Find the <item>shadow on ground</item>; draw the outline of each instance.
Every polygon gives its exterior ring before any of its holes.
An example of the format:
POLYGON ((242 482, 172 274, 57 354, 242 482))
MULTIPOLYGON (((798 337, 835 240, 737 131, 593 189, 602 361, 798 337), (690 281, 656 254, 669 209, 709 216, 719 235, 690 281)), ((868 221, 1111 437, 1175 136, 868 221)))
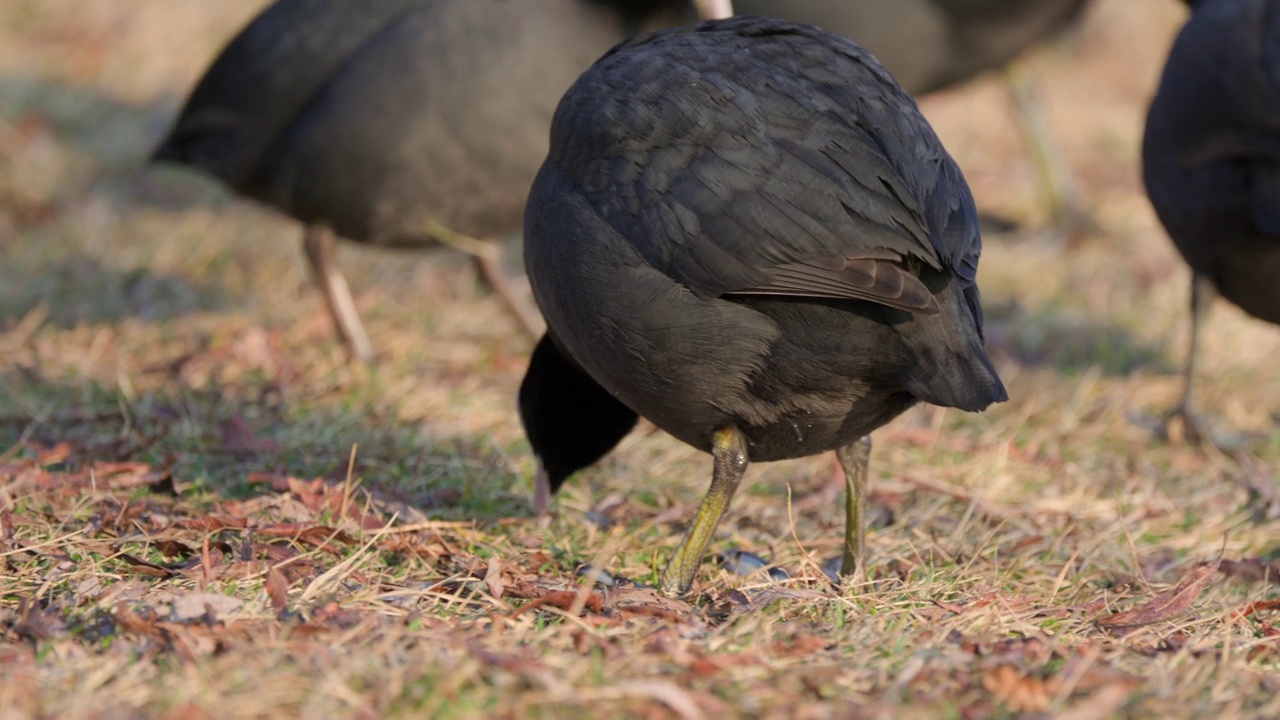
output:
POLYGON ((497 489, 511 486, 512 476, 501 455, 486 438, 431 437, 420 425, 392 418, 371 409, 338 402, 303 407, 286 399, 288 392, 272 382, 240 380, 233 386, 212 382, 198 388, 174 382, 131 398, 89 382, 78 386, 47 380, 28 368, 10 368, 0 374, 0 462, 36 448, 52 448, 64 442, 85 467, 94 462, 140 462, 172 472, 175 485, 187 491, 210 493, 214 498, 239 499, 268 491, 272 478, 322 479, 333 484, 353 478, 376 499, 401 510, 405 519, 489 520, 525 514, 526 499, 497 489))
POLYGON ((1126 376, 1140 369, 1161 373, 1175 372, 1176 368, 1167 358, 1167 347, 1146 342, 1138 338, 1128 329, 1116 323, 1089 318, 1080 313, 1052 306, 1028 310, 1015 302, 985 304, 987 345, 993 355, 1001 355, 1028 368, 1048 367, 1065 374, 1079 374, 1096 368, 1107 376, 1126 376))
POLYGON ((102 259, 86 255, 77 255, 56 260, 36 270, 12 266, 0 270, 0 329, 9 328, 36 313, 43 320, 65 329, 85 324, 113 323, 130 318, 151 322, 168 320, 196 312, 232 307, 234 303, 222 286, 177 273, 157 273, 145 267, 127 268, 108 267, 102 259))

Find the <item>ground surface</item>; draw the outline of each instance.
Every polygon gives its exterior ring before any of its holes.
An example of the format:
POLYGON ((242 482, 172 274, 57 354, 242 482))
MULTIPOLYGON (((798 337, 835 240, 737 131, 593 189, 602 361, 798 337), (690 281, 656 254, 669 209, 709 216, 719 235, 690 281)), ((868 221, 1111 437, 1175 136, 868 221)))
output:
POLYGON ((871 582, 844 594, 830 587, 814 565, 838 551, 840 503, 816 494, 831 470, 828 457, 753 468, 712 549, 746 548, 771 557, 792 573, 788 583, 730 576, 707 562, 691 604, 658 600, 642 588, 591 591, 574 581, 576 565, 588 561, 644 582, 671 552, 705 487, 709 460, 659 433, 638 433, 559 496, 556 517, 543 526, 528 516, 532 462, 512 405, 529 346, 458 256, 341 252, 381 358, 372 372, 347 368, 303 268, 296 226, 190 175, 140 168, 185 90, 223 39, 261 5, 256 0, 95 2, 9 0, 0 11, 0 716, 65 717, 685 716, 998 715, 1274 716, 1280 712, 1280 639, 1275 628, 1280 525, 1246 487, 1263 485, 1280 456, 1280 381, 1274 371, 1280 333, 1220 304, 1206 336, 1201 398, 1219 419, 1259 435, 1250 457, 1235 459, 1153 439, 1139 421, 1174 402, 1185 339, 1186 274, 1142 197, 1136 162, 1142 110, 1181 12, 1173 1, 1102 0, 1082 30, 1032 58, 1052 125, 1102 229, 1070 255, 1044 234, 1034 178, 1002 85, 991 78, 925 103, 985 208, 1019 220, 1022 231, 988 239, 982 270, 991 345, 1012 400, 981 416, 917 409, 878 433, 873 459, 875 526, 870 537, 871 582))

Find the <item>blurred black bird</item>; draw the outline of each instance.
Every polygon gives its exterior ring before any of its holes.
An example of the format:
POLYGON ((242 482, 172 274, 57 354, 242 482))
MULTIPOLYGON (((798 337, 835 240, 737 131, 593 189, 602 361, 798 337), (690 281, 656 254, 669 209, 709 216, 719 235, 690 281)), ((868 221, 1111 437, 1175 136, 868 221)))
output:
POLYGON ((828 0, 735 0, 734 9, 742 15, 770 15, 810 24, 851 37, 877 58, 907 92, 916 96, 960 84, 987 70, 1003 67, 1033 45, 1077 22, 1089 0, 860 0, 856 2, 832 2, 828 0))
POLYGON ((734 7, 739 14, 771 15, 814 25, 852 38, 875 56, 908 93, 916 97, 965 82, 982 72, 1004 67, 1008 85, 1020 115, 1054 223, 1070 235, 1092 230, 1093 222, 1081 206, 1069 174, 1053 142, 1029 76, 1015 59, 1030 47, 1078 23, 1089 0, 861 0, 844 2, 829 0, 735 0, 734 7))
POLYGON ((1147 191, 1156 213, 1192 271, 1191 307, 1192 325, 1182 398, 1169 420, 1182 419, 1190 436, 1227 448, 1236 443, 1215 437, 1197 412, 1194 395, 1197 348, 1211 302, 1217 294, 1259 319, 1280 325, 1280 4, 1272 0, 1202 0, 1190 3, 1192 14, 1174 42, 1158 89, 1149 110, 1143 143, 1143 173, 1147 191))
POLYGON ((187 164, 304 223, 304 250, 341 337, 355 358, 370 362, 374 351, 333 255, 335 235, 352 241, 390 247, 422 247, 445 243, 474 255, 483 276, 535 338, 541 331, 542 321, 517 295, 501 268, 497 248, 481 241, 519 230, 528 188, 546 153, 549 122, 559 97, 591 62, 634 31, 693 20, 690 3, 671 0, 360 0, 278 0, 249 23, 222 51, 193 90, 171 132, 154 153, 154 159, 187 164))
POLYGON ((629 432, 639 416, 714 457, 712 487, 660 582, 665 592, 687 593, 716 526, 750 461, 772 461, 836 450, 849 484, 843 573, 862 566, 869 433, 920 401, 978 412, 1007 395, 985 353, 976 275, 981 245, 974 203, 963 177, 913 102, 871 56, 846 37, 771 19, 744 17, 655 35, 617 47, 586 72, 560 102, 553 123, 550 153, 531 190, 525 220, 527 273, 550 329, 535 350, 520 392, 520 414, 540 466, 540 498, 557 489, 569 474, 598 460, 629 432))

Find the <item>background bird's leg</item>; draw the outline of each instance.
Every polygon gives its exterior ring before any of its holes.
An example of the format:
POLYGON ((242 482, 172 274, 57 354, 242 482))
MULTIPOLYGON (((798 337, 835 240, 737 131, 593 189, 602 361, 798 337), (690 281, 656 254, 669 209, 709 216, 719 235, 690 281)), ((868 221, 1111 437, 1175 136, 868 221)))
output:
POLYGON ((535 475, 535 488, 533 502, 533 508, 535 516, 541 517, 547 513, 551 494, 549 480, 546 472, 540 460, 537 463, 537 467, 535 475))
POLYGON ((519 295, 515 289, 513 281, 502 265, 500 254, 495 252, 485 255, 474 255, 477 269, 481 276, 517 320, 521 327, 531 339, 536 341, 545 331, 545 326, 538 311, 519 295))
POLYGON ((1165 435, 1172 437, 1177 433, 1170 433, 1172 421, 1181 419, 1182 424, 1182 433, 1188 440, 1216 442, 1211 431, 1196 409, 1194 392, 1198 352, 1201 330, 1205 322, 1213 300, 1216 296, 1216 290, 1209 279, 1197 273, 1193 273, 1191 285, 1191 329, 1187 359, 1184 370, 1184 387, 1179 404, 1170 412, 1165 421, 1165 435))
POLYGON ((329 309, 331 317, 339 336, 353 358, 361 363, 370 364, 374 358, 373 346, 359 317, 348 285, 335 263, 335 236, 326 225, 310 224, 305 227, 303 244, 305 253, 312 271, 314 280, 320 287, 329 309))
POLYGON ((688 593, 713 534, 728 506, 747 468, 748 460, 745 438, 735 427, 716 432, 713 448, 713 476, 711 485, 699 508, 688 531, 660 576, 659 587, 664 594, 679 597, 688 593))
POLYGON ((474 260, 479 275, 504 304, 530 338, 536 342, 546 330, 538 311, 534 309, 516 292, 512 280, 503 267, 501 246, 459 233, 434 220, 427 225, 427 233, 442 244, 471 256, 474 260))
POLYGON ((1079 196, 1073 185, 1070 172, 1058 151, 1043 111, 1033 77, 1024 63, 1016 60, 1006 64, 1004 72, 1007 86, 1021 122, 1028 146, 1042 184, 1042 191, 1050 208, 1052 223, 1064 234, 1069 245, 1082 235, 1096 233, 1098 229, 1096 222, 1081 206, 1079 196))
POLYGON ((731 0, 696 0, 696 5, 700 18, 705 20, 716 19, 724 19, 732 17, 734 13, 731 0))
POLYGON ((843 577, 853 577, 855 572, 861 575, 866 571, 864 566, 869 465, 872 438, 868 435, 838 449, 836 454, 845 475, 846 491, 846 522, 844 547, 840 572, 843 577))

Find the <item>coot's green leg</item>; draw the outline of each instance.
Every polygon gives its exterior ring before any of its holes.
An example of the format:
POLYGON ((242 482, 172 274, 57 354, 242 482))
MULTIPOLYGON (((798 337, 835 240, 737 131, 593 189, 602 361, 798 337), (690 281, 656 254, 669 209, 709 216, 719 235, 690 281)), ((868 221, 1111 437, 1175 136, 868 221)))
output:
POLYGON ((688 531, 661 575, 659 585, 663 593, 677 597, 688 594, 716 527, 727 509, 748 465, 748 458, 745 438, 735 427, 716 432, 713 447, 713 477, 711 485, 688 531))
POLYGON ((840 448, 836 452, 845 477, 846 491, 846 516, 845 539, 840 573, 844 577, 852 577, 855 572, 864 572, 866 525, 866 511, 868 492, 868 473, 871 444, 871 437, 868 435, 840 448))

